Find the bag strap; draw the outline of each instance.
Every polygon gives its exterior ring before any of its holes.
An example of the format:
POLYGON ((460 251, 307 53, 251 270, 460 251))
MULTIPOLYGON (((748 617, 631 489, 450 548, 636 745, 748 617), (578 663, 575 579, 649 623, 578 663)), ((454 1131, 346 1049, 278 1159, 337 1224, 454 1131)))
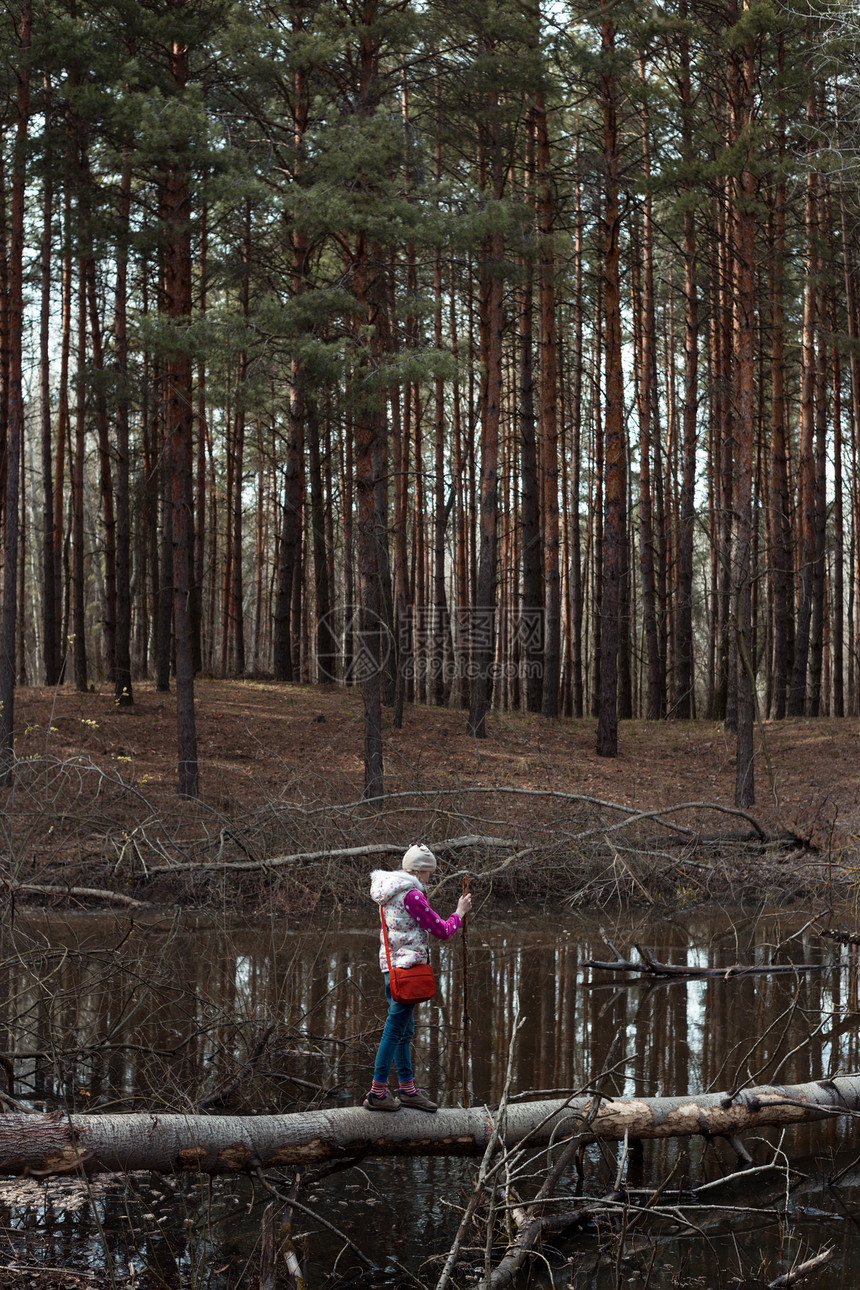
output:
POLYGON ((392 976, 392 968, 386 922, 382 905, 380 905, 380 914, 383 936, 388 964, 389 976, 392 976))

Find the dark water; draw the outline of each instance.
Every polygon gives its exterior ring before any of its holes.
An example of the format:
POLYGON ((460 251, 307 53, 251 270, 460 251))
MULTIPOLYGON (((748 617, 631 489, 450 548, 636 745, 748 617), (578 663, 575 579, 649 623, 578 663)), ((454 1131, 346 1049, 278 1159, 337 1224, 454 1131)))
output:
MULTIPOLYGON (((200 1100, 235 1077, 270 1022, 276 1024, 265 1051, 224 1108, 243 1114, 351 1104, 364 1093, 385 1010, 376 958, 376 927, 345 914, 297 928, 262 919, 253 924, 153 917, 133 926, 126 917, 29 915, 2 933, 1 1049, 13 1066, 15 1096, 29 1106, 105 1110, 156 1108, 195 1111, 200 1100)), ((602 1070, 615 1035, 621 1034, 616 1070, 603 1084, 605 1091, 625 1096, 730 1089, 747 1083, 796 1082, 860 1069, 856 962, 805 924, 810 913, 724 912, 665 920, 613 920, 606 933, 625 952, 642 943, 661 959, 702 968, 777 961, 819 965, 819 970, 794 974, 700 979, 650 985, 584 967, 586 959, 610 957, 597 923, 561 908, 536 918, 514 910, 475 917, 469 936, 468 973, 471 1049, 464 1078, 471 1103, 496 1102, 501 1093, 515 1018, 522 1017, 513 1059, 512 1094, 580 1090, 602 1070)), ((556 1242, 550 1254, 558 1286, 595 1287, 651 1285, 727 1285, 733 1275, 769 1279, 788 1269, 797 1252, 835 1246, 834 1261, 809 1284, 832 1289, 860 1284, 860 1165, 831 1187, 826 1180, 860 1154, 855 1123, 848 1119, 750 1136, 747 1145, 758 1164, 776 1159, 794 1170, 763 1174, 707 1193, 713 1209, 670 1212, 637 1225, 622 1250, 608 1231, 556 1242)), ((139 1174, 129 1179, 0 1182, 0 1264, 21 1260, 105 1270, 119 1284, 187 1286, 255 1286, 260 1212, 270 1196, 245 1180, 156 1179, 139 1174)), ((365 1162, 298 1195, 351 1239, 393 1280, 408 1284, 393 1259, 433 1286, 469 1191, 472 1164, 456 1159, 365 1162)), ((450 1106, 463 1100, 463 954, 458 940, 436 954, 442 998, 418 1009, 415 1057, 418 1081, 450 1106)), ((630 1185, 692 1186, 734 1171, 734 1156, 725 1143, 651 1143, 625 1166, 630 1185)), ((313 1216, 301 1214, 293 1233, 307 1236, 309 1283, 323 1286, 333 1266, 344 1282, 357 1267, 355 1256, 313 1216)), ((588 1151, 583 1189, 598 1196, 616 1176, 616 1148, 588 1151)), ((519 1194, 527 1198, 534 1183, 520 1179, 519 1194)))

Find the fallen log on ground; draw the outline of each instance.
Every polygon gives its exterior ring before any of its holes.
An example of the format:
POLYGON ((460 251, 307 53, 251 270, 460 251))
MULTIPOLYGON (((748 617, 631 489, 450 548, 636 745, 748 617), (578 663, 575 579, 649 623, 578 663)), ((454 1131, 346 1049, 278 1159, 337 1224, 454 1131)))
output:
MULTIPOLYGON (((316 860, 331 860, 369 856, 400 855, 405 850, 402 843, 376 843, 359 846, 297 853, 267 858, 238 861, 197 861, 147 866, 146 875, 170 874, 191 870, 260 870, 295 865, 303 865, 316 860)), ((433 843, 434 852, 439 854, 464 848, 482 847, 489 850, 516 849, 517 844, 514 840, 480 835, 468 835, 433 843)))
MULTIPOLYGON (((83 1171, 88 1173, 129 1171, 235 1173, 274 1167, 383 1156, 482 1155, 493 1131, 493 1117, 483 1108, 441 1110, 435 1115, 409 1110, 384 1116, 357 1107, 280 1115, 240 1116, 163 1114, 155 1112, 104 1115, 0 1114, 0 1174, 40 1177, 83 1171)), ((587 1126, 591 1097, 525 1102, 507 1106, 504 1145, 561 1143, 568 1136, 579 1134, 581 1142, 704 1135, 730 1138, 765 1125, 785 1125, 845 1114, 860 1114, 860 1074, 791 1086, 761 1086, 736 1092, 621 1100, 603 1099, 592 1123, 587 1126)))
POLYGON ((31 883, 20 883, 3 878, 0 882, 14 894, 21 893, 80 898, 92 898, 121 904, 130 908, 149 909, 148 903, 124 894, 107 889, 76 886, 50 885, 31 883))

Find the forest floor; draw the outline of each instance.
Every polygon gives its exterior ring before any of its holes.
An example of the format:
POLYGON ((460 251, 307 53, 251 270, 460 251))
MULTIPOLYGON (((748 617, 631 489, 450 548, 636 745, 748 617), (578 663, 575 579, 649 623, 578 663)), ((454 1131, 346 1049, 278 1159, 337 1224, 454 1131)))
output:
POLYGON ((196 685, 201 797, 195 804, 176 797, 175 696, 137 685, 133 708, 119 709, 107 685, 83 695, 71 689, 22 688, 16 695, 16 782, 0 796, 9 881, 33 885, 78 884, 124 892, 133 899, 206 904, 224 899, 226 881, 241 906, 276 897, 287 913, 327 897, 350 902, 375 858, 343 855, 352 848, 381 846, 379 861, 389 864, 397 849, 419 838, 435 845, 466 836, 482 840, 453 847, 445 867, 490 877, 500 894, 539 898, 564 885, 585 905, 620 900, 690 902, 729 892, 739 897, 775 888, 790 896, 836 883, 844 895, 854 892, 860 853, 860 719, 794 719, 764 725, 764 740, 757 732, 756 803, 745 816, 730 814, 734 795, 734 740, 715 722, 622 722, 616 760, 597 757, 593 719, 548 721, 537 715, 493 713, 483 742, 468 737, 462 711, 408 706, 399 731, 384 714, 385 802, 362 803, 362 696, 353 690, 201 678, 196 685))

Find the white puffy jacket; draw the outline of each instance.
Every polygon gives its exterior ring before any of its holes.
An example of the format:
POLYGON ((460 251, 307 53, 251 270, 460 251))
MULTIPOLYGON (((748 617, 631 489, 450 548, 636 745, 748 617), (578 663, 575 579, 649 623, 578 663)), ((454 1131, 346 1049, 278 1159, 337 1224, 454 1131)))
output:
MULTIPOLYGON (((392 967, 404 968, 429 962, 428 940, 430 934, 417 924, 405 908, 404 901, 408 891, 415 889, 423 893, 427 890, 414 874, 403 871, 375 870, 371 875, 370 895, 382 909, 386 923, 392 967)), ((388 972, 388 966, 385 948, 380 927, 380 947, 379 960, 381 971, 388 972)))

